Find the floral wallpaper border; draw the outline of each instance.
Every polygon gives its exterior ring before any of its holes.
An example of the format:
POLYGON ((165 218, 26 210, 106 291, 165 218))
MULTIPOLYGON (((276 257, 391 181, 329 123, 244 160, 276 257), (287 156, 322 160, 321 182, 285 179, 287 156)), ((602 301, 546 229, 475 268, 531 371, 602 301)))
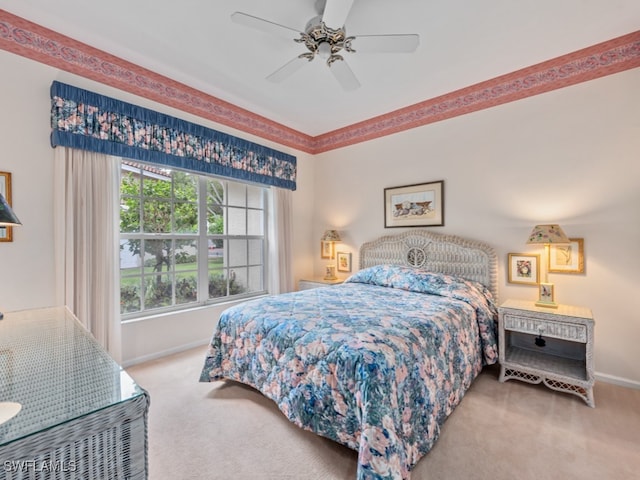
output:
POLYGON ((0 48, 5 50, 140 96, 301 151, 316 154, 388 135, 576 84, 640 66, 640 30, 489 80, 321 135, 312 137, 114 56, 0 9, 0 48))

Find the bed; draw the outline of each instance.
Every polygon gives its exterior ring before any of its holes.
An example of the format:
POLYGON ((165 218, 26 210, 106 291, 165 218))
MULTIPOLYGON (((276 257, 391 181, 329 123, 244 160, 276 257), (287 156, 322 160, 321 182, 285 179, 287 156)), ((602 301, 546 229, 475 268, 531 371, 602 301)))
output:
POLYGON ((272 400, 289 420, 300 427, 340 443, 358 452, 357 479, 408 479, 412 468, 433 446, 447 417, 459 403, 482 368, 497 361, 497 259, 494 250, 485 243, 423 230, 413 230, 399 234, 385 236, 362 245, 359 254, 360 269, 342 284, 277 295, 249 301, 225 310, 215 328, 200 377, 201 381, 233 380, 253 387, 272 400))

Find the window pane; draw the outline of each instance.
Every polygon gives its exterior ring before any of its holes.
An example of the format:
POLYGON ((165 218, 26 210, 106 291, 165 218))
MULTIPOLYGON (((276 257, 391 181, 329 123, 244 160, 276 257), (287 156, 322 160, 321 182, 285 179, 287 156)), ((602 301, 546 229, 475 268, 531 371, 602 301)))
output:
POLYGON ((216 204, 221 205, 225 204, 224 189, 222 182, 216 180, 212 180, 207 182, 207 205, 216 204))
POLYGON ((263 235, 264 231, 264 227, 263 210, 247 210, 248 220, 248 235, 263 235))
POLYGON ((224 241, 221 239, 208 239, 208 253, 210 269, 212 264, 212 260, 218 259, 218 261, 213 263, 220 265, 222 264, 222 258, 224 255, 224 241))
POLYGON ((144 278, 145 298, 145 308, 156 308, 170 306, 172 302, 172 289, 171 276, 166 274, 162 275, 155 275, 149 276, 144 278))
POLYGON ((141 278, 139 277, 128 278, 122 277, 120 284, 120 311, 122 314, 140 311, 141 307, 141 278))
POLYGON ((176 233, 198 233, 198 207, 196 203, 187 203, 179 202, 174 204, 175 212, 175 229, 176 233))
POLYGON ((141 169, 130 165, 122 164, 121 172, 120 191, 122 195, 129 195, 140 196, 140 183, 141 169))
POLYGON ((246 205, 246 186, 242 184, 233 182, 228 182, 227 189, 228 187, 228 205, 243 207, 247 206, 246 205))
POLYGON ((171 205, 170 201, 159 201, 145 200, 143 208, 143 231, 147 233, 171 233, 171 205))
POLYGON ((243 266, 247 265, 247 248, 248 244, 247 240, 232 239, 228 241, 229 249, 229 266, 232 267, 243 266))
POLYGON ((248 264, 250 265, 263 264, 263 240, 259 239, 250 239, 249 242, 249 259, 248 264))
POLYGON ((237 208, 231 208, 231 206, 228 210, 228 218, 227 233, 230 235, 246 235, 246 216, 247 212, 245 209, 237 208))
POLYGON ((160 198, 167 199, 171 198, 172 185, 171 184, 171 170, 161 169, 150 167, 145 167, 143 171, 142 192, 144 197, 153 198, 160 198))
POLYGON ((198 194, 198 176, 187 173, 178 171, 173 171, 174 189, 174 199, 179 200, 193 202, 197 202, 198 194))
POLYGON ((246 266, 241 268, 233 268, 229 270, 229 290, 230 288, 229 295, 235 295, 247 292, 248 278, 248 274, 246 266))
POLYGON ((168 272, 171 268, 170 258, 172 253, 171 248, 171 240, 147 240, 144 242, 145 248, 145 273, 161 273, 164 269, 168 272))
POLYGON ((175 260, 175 267, 176 271, 197 271, 197 252, 197 239, 192 239, 190 240, 176 240, 175 245, 175 252, 174 256, 175 260))
POLYGON ((210 271, 209 278, 209 298, 218 298, 227 296, 227 279, 225 270, 219 270, 215 271, 210 271))
POLYGON ((132 239, 130 240, 120 240, 120 264, 121 274, 126 275, 136 274, 140 275, 140 270, 142 266, 142 259, 140 253, 141 241, 132 239))
POLYGON ((224 234, 224 207, 217 205, 208 205, 207 210, 207 234, 224 234))
POLYGON ((127 165, 123 164, 121 174, 120 193, 121 193, 120 216, 120 231, 128 233, 140 231, 140 169, 127 165))
POLYGON ((264 189, 260 187, 248 186, 247 189, 247 207, 252 208, 263 209, 264 189))
POLYGON ((248 291, 250 292, 263 291, 263 270, 262 266, 255 266, 253 267, 249 267, 248 287, 248 291))
POLYGON ((141 302, 141 280, 143 263, 140 254, 141 240, 120 240, 120 270, 121 274, 120 287, 120 306, 121 313, 128 313, 140 311, 142 307, 141 302))
POLYGON ((193 273, 176 274, 176 304, 183 304, 197 301, 197 290, 198 286, 197 277, 197 272, 193 273))
POLYGON ((120 232, 125 233, 135 233, 140 231, 140 201, 139 197, 124 197, 121 199, 120 212, 120 232))

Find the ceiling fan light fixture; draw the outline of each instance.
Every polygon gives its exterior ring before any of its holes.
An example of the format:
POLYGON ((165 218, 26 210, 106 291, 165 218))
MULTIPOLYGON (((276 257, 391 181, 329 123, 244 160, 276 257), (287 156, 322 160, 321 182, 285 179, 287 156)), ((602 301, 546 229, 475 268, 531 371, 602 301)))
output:
POLYGON ((321 58, 326 60, 327 59, 331 56, 332 52, 332 46, 327 42, 321 42, 318 46, 317 50, 318 54, 321 58))

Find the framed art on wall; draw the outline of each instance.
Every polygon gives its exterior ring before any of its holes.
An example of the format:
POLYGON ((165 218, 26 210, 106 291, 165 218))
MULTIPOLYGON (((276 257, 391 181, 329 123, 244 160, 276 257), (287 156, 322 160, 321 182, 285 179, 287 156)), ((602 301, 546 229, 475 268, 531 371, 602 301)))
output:
POLYGON ((351 253, 337 252, 337 267, 338 271, 343 272, 351 272, 352 268, 351 263, 351 253))
MULTIPOLYGON (((0 172, 0 194, 5 198, 7 202, 10 206, 12 205, 11 192, 11 174, 7 172, 0 172)), ((8 226, 6 227, 0 227, 0 242, 13 242, 12 232, 13 234, 13 227, 8 226)))
POLYGON ((516 284, 538 285, 539 281, 539 270, 540 254, 530 254, 508 253, 508 282, 516 284))
POLYGON ((321 241, 321 258, 324 259, 333 259, 334 257, 334 242, 326 241, 321 241))
POLYGON ((444 181, 434 181, 434 182, 394 187, 384 189, 385 228, 400 227, 444 226, 444 181))
POLYGON ((548 271, 556 273, 584 273, 584 240, 581 238, 570 238, 570 244, 566 244, 550 245, 548 260, 548 271))

